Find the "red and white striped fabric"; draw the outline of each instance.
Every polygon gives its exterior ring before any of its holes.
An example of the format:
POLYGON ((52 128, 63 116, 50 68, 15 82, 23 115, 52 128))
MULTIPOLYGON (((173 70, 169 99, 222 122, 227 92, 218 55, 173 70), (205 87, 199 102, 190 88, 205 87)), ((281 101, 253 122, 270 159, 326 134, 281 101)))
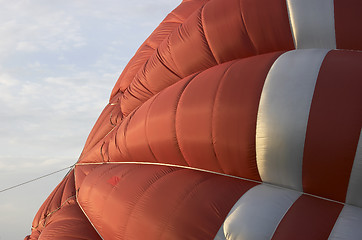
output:
MULTIPOLYGON (((223 173, 236 184, 252 186, 247 192, 224 191, 233 185, 226 184, 213 187, 211 192, 202 192, 206 202, 222 195, 222 203, 213 202, 218 210, 218 204, 233 205, 215 239, 323 239, 343 236, 347 239, 361 235, 361 184, 360 151, 360 136, 362 117, 360 110, 362 99, 360 92, 360 80, 362 76, 362 53, 342 50, 306 49, 262 55, 256 57, 225 63, 183 80, 168 88, 146 102, 109 135, 107 141, 102 143, 103 149, 98 156, 92 155, 94 161, 162 162, 148 165, 147 168, 157 168, 166 163, 223 173), (241 180, 237 181, 235 177, 246 178, 254 181, 241 180), (240 194, 239 200, 235 199, 235 194, 240 194)), ((171 239, 185 239, 184 233, 195 233, 198 239, 209 239, 216 228, 210 228, 206 231, 185 230, 183 223, 177 221, 170 229, 161 227, 168 221, 151 214, 145 220, 151 228, 150 221, 158 226, 154 234, 147 233, 148 239, 156 239, 163 234, 171 239), (198 233, 208 233, 203 238, 198 233), (175 230, 179 226, 182 231, 175 230)), ((191 226, 203 228, 201 223, 207 222, 211 217, 191 207, 176 213, 166 209, 170 203, 173 207, 179 196, 172 199, 165 193, 157 197, 167 198, 160 205, 150 207, 151 212, 165 212, 177 218, 186 218, 191 226), (187 215, 197 213, 207 217, 201 220, 187 215)), ((112 217, 88 211, 101 202, 92 202, 90 193, 83 191, 80 184, 79 203, 97 230, 98 219, 133 217, 132 213, 117 212, 112 204, 108 204, 112 217)), ((149 210, 144 209, 138 212, 133 232, 126 226, 118 227, 117 234, 139 234, 125 239, 139 239, 144 232, 145 228, 139 233, 138 219, 149 210)), ((164 186, 169 192, 173 189, 184 191, 183 184, 174 185, 175 181, 185 181, 181 176, 179 180, 169 180, 164 186)), ((128 196, 127 190, 119 190, 118 184, 114 191, 128 196)), ((108 230, 99 230, 102 236, 107 236, 108 230)), ((110 202, 120 198, 109 196, 110 202)), ((152 196, 143 202, 153 201, 152 196)), ((93 184, 89 191, 96 191, 93 184)), ((219 176, 216 172, 208 175, 219 176)), ((101 226, 109 224, 101 221, 101 226)), ((99 180, 94 177, 89 177, 95 181, 99 180)), ((203 187, 195 184, 199 190, 203 187)), ((121 164, 116 168, 123 169, 121 164)))
POLYGON ((33 235, 28 239, 58 239, 69 234, 60 220, 64 218, 84 223, 78 232, 74 231, 72 236, 95 239, 96 232, 103 239, 212 239, 223 240, 246 239, 362 239, 362 151, 361 146, 362 60, 361 1, 325 0, 211 0, 207 1, 184 1, 178 10, 182 17, 170 25, 162 25, 142 46, 120 77, 113 90, 110 103, 101 115, 90 135, 76 167, 56 189, 41 208, 33 224, 33 235), (152 52, 147 45, 151 45, 155 48, 152 52), (70 208, 75 213, 69 217, 70 208))

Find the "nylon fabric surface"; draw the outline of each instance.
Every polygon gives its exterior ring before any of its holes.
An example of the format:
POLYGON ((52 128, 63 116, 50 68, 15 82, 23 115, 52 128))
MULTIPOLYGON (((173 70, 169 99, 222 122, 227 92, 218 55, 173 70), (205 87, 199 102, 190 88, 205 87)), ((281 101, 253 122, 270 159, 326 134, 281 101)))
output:
MULTIPOLYGON (((89 172, 82 182, 76 181, 76 185, 79 190, 77 198, 80 205, 104 239, 212 239, 234 202, 245 192, 257 183, 199 171, 168 166, 145 164, 112 163, 101 165, 89 172), (206 194, 208 198, 204 198, 206 194), (103 207, 95 207, 101 205, 103 207)), ((77 165, 76 173, 84 168, 89 168, 89 165, 77 165)))
POLYGON ((361 1, 245 0, 185 0, 167 16, 139 48, 121 74, 112 91, 109 102, 99 117, 88 137, 75 169, 70 172, 48 197, 34 218, 32 234, 24 239, 191 239, 357 239, 361 239, 362 200, 357 187, 362 185, 360 174, 361 97, 362 61, 361 1))

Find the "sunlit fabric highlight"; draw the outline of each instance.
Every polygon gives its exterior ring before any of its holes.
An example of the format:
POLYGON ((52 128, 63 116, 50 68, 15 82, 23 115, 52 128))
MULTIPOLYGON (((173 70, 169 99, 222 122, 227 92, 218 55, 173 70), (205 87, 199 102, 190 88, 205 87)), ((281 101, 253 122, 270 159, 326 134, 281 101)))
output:
POLYGON ((185 0, 167 16, 139 48, 116 82, 107 105, 96 122, 74 167, 59 184, 41 206, 32 223, 32 234, 24 238, 29 240, 42 239, 62 240, 67 239, 141 240, 176 239, 220 240, 255 239, 361 239, 362 197, 361 122, 362 80, 362 2, 337 0, 185 0))

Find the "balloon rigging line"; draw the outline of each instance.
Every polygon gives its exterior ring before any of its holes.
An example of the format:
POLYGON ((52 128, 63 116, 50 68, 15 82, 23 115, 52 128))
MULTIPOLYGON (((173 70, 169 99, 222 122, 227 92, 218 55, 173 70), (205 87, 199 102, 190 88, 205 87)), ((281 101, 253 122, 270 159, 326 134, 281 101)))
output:
POLYGON ((0 190, 0 193, 16 188, 30 183, 38 180, 52 175, 65 170, 70 169, 74 167, 74 165, 70 165, 72 166, 69 166, 65 168, 49 173, 38 177, 21 183, 4 189, 0 190))

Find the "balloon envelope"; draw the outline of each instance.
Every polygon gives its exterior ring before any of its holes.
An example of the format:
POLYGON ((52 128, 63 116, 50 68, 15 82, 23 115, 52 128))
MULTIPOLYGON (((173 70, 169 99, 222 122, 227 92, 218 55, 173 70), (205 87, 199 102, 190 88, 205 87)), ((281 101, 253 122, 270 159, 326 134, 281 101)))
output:
POLYGON ((25 239, 285 239, 358 239, 362 236, 362 177, 361 123, 362 33, 360 29, 362 5, 361 1, 235 0, 226 1, 218 0, 203 1, 190 0, 181 3, 159 26, 141 46, 124 70, 113 88, 109 103, 101 114, 90 134, 76 166, 55 189, 41 207, 34 219, 32 234, 25 239))

